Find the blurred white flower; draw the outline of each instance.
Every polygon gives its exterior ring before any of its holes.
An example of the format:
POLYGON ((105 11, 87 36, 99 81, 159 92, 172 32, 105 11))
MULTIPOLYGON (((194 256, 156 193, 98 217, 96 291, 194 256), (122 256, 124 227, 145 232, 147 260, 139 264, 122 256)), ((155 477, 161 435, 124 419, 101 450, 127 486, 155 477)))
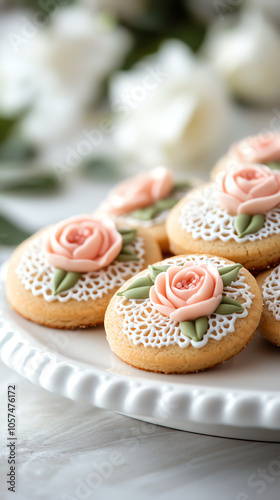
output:
POLYGON ((145 59, 131 70, 115 75, 111 81, 110 94, 111 106, 114 111, 118 112, 114 133, 115 140, 120 149, 131 159, 150 167, 155 164, 164 164, 175 167, 186 166, 186 162, 201 158, 206 154, 214 149, 221 138, 224 127, 227 103, 223 87, 206 65, 199 62, 184 43, 178 41, 170 40, 163 44, 156 54, 145 59))
POLYGON ((22 42, 22 50, 19 54, 11 44, 17 40, 20 43, 23 39, 18 38, 22 28, 23 23, 23 19, 30 20, 30 12, 26 10, 18 10, 7 13, 2 13, 0 17, 0 114, 7 116, 14 116, 26 109, 31 104, 36 92, 38 72, 34 64, 32 64, 26 52, 27 47, 22 42))
POLYGON ((4 60, 0 67, 0 84, 2 92, 0 104, 6 110, 30 106, 30 110, 21 125, 23 136, 40 145, 47 145, 53 141, 58 141, 79 126, 85 112, 99 97, 103 81, 111 72, 120 65, 130 46, 131 40, 127 32, 113 24, 105 15, 89 12, 86 8, 79 6, 59 8, 45 28, 35 27, 32 35, 26 42, 17 46, 11 44, 11 33, 21 37, 22 25, 17 21, 15 30, 10 29, 10 38, 6 35, 4 60))
POLYGON ((242 99, 255 103, 263 104, 275 102, 280 96, 280 37, 274 26, 265 19, 260 12, 250 10, 245 12, 239 20, 231 16, 222 23, 218 22, 210 29, 205 41, 202 51, 225 81, 232 93, 242 99))
POLYGON ((245 0, 245 6, 253 9, 257 9, 261 10, 264 14, 268 15, 273 21, 280 21, 280 16, 279 1, 277 0, 245 0))
POLYGON ((61 8, 54 17, 52 22, 48 29, 40 31, 34 44, 33 54, 43 70, 51 74, 61 88, 76 98, 83 102, 89 99, 92 101, 98 97, 101 83, 109 73, 120 65, 130 45, 128 33, 114 25, 111 20, 104 16, 88 12, 84 7, 76 7, 61 8))
POLYGON ((56 141, 80 127, 86 108, 96 101, 99 96, 103 81, 110 73, 114 69, 120 65, 130 45, 130 39, 127 32, 115 26, 105 17, 98 14, 93 15, 83 8, 78 6, 61 9, 54 18, 49 28, 39 33, 33 53, 34 58, 47 76, 31 112, 23 123, 23 131, 25 136, 41 144, 47 144, 51 141, 56 141))

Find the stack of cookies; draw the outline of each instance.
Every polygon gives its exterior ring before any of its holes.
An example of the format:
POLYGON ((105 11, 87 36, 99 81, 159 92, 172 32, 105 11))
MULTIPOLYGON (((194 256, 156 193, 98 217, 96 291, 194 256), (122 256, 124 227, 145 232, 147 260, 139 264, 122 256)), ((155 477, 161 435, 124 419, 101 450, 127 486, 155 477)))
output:
POLYGON ((20 314, 31 321, 53 328, 83 328, 105 323, 106 336, 112 351, 123 361, 137 368, 164 373, 190 373, 212 367, 238 354, 252 339, 257 328, 265 338, 274 344, 280 344, 280 133, 247 138, 233 146, 228 153, 214 168, 211 175, 212 182, 204 185, 193 179, 175 184, 172 173, 162 166, 117 185, 95 213, 70 218, 52 227, 44 229, 18 247, 10 261, 6 284, 7 297, 12 307, 20 314))

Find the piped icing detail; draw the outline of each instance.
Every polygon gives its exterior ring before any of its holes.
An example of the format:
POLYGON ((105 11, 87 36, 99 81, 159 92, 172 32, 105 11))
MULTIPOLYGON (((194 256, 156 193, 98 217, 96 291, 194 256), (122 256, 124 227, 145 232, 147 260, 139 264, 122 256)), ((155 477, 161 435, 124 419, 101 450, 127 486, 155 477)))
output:
POLYGON ((163 199, 169 195, 174 185, 173 175, 169 170, 164 167, 157 167, 149 172, 141 174, 125 181, 116 186, 110 193, 104 205, 105 210, 109 215, 116 216, 120 216, 141 208, 150 206, 159 200, 163 199))
MULTIPOLYGON (((239 310, 235 309, 234 313, 229 314, 229 309, 227 309, 227 314, 213 314, 207 318, 207 329, 205 332, 206 324, 205 319, 193 322, 195 329, 194 339, 190 337, 191 331, 188 324, 186 333, 182 333, 182 325, 192 322, 185 321, 184 323, 172 320, 169 316, 165 315, 158 311, 148 296, 145 300, 133 299, 128 300, 125 296, 121 297, 116 303, 115 310, 120 316, 123 316, 123 330, 126 336, 136 345, 140 344, 147 346, 160 348, 164 346, 173 345, 179 345, 182 349, 191 345, 196 348, 204 347, 210 339, 220 340, 229 333, 234 332, 235 328, 235 323, 237 319, 246 317, 254 296, 251 292, 249 286, 245 281, 245 277, 240 268, 234 269, 230 266, 226 266, 224 261, 217 257, 211 257, 192 255, 165 260, 165 265, 172 266, 183 266, 187 263, 191 263, 191 266, 199 266, 205 264, 210 265, 218 269, 225 269, 224 274, 226 281, 231 279, 227 274, 233 272, 236 274, 236 280, 229 285, 224 286, 222 301, 219 307, 223 304, 224 299, 231 298, 233 304, 239 303, 239 310)), ((142 277, 151 279, 151 271, 142 277)), ((157 275, 155 270, 155 280, 164 270, 157 275)))
POLYGON ((99 220, 87 215, 73 217, 63 221, 49 230, 44 243, 44 251, 47 261, 54 267, 70 272, 81 273, 97 271, 107 266, 116 259, 122 249, 122 236, 118 231, 114 222, 109 219, 99 220))
POLYGON ((117 292, 117 296, 124 296, 128 299, 145 299, 149 297, 151 303, 161 314, 179 322, 182 333, 195 341, 201 341, 208 328, 209 316, 214 313, 224 315, 242 311, 244 307, 231 297, 222 296, 224 284, 230 284, 235 281, 242 266, 241 264, 235 264, 218 269, 210 264, 195 265, 188 262, 181 266, 172 265, 148 266, 149 276, 142 276, 136 279, 125 289, 117 292))
POLYGON ((267 167, 262 165, 244 165, 237 170, 232 172, 226 172, 219 178, 217 183, 218 199, 218 203, 221 207, 232 215, 243 214, 253 215, 260 214, 264 214, 277 207, 280 203, 280 172, 274 171, 267 167))
MULTIPOLYGON (((168 197, 158 201, 151 205, 147 207, 141 209, 137 209, 127 214, 121 215, 121 220, 132 226, 140 226, 146 228, 152 227, 155 225, 163 224, 166 220, 170 212, 170 209, 178 203, 186 194, 192 187, 192 183, 186 182, 184 183, 176 183, 173 188, 172 191, 168 197)), ((199 182, 197 180, 196 184, 199 182)), ((195 181, 192 182, 195 184, 195 181)))
POLYGON ((264 282, 262 288, 263 296, 263 300, 268 309, 273 315, 276 320, 280 322, 280 266, 277 266, 267 277, 264 282))
MULTIPOLYGON (((75 300, 79 302, 101 298, 114 288, 122 286, 129 276, 135 275, 143 268, 145 251, 143 239, 136 234, 135 238, 130 245, 131 249, 137 256, 138 260, 122 261, 115 260, 106 267, 97 271, 83 273, 73 287, 55 295, 53 293, 53 282, 56 270, 46 259, 43 250, 43 246, 44 242, 42 237, 30 242, 28 247, 22 256, 19 264, 16 270, 18 277, 26 290, 30 290, 34 296, 41 296, 48 302, 58 301, 64 303, 71 299, 75 300)), ((62 282, 62 275, 60 275, 60 281, 58 284, 62 282)))
POLYGON ((181 226, 186 232, 191 234, 194 239, 202 239, 206 241, 210 241, 221 240, 226 242, 232 240, 239 242, 252 241, 257 241, 266 238, 271 235, 280 233, 280 207, 278 206, 268 212, 265 216, 265 220, 261 229, 254 233, 239 235, 236 230, 234 223, 235 216, 230 214, 219 206, 217 202, 217 189, 214 183, 192 193, 192 196, 187 199, 185 204, 182 206, 179 218, 179 222, 181 226))
POLYGON ((239 161, 249 163, 264 163, 278 161, 280 160, 280 133, 276 132, 271 132, 267 134, 261 134, 254 136, 246 138, 233 146, 230 150, 229 154, 233 157, 237 158, 239 161))
POLYGON ((210 264, 194 265, 193 263, 187 262, 183 267, 177 266, 172 266, 165 272, 160 273, 156 278, 154 286, 150 289, 150 300, 153 305, 158 311, 174 320, 179 322, 198 319, 199 317, 211 315, 221 303, 223 290, 223 281, 217 269, 210 264))

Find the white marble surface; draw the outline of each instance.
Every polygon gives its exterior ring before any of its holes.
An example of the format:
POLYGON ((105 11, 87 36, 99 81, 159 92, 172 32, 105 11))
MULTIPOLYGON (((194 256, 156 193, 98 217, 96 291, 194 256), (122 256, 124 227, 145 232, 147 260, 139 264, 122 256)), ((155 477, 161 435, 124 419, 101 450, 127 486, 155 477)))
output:
POLYGON ((133 500, 158 498, 178 500, 182 498, 236 500, 252 500, 256 499, 275 500, 279 498, 280 480, 280 444, 250 442, 211 437, 177 431, 145 423, 109 412, 79 405, 49 393, 22 379, 9 369, 0 365, 0 421, 3 449, 0 468, 0 499, 15 498, 21 500, 82 500, 109 499, 114 498, 130 500, 133 494, 133 500), (8 384, 17 384, 18 401, 17 424, 18 447, 17 454, 17 494, 6 493, 5 475, 7 471, 6 432, 6 396, 8 384))
MULTIPOLYGON (((177 431, 145 423, 106 411, 79 405, 49 393, 22 378, 0 363, 0 427, 1 431, 0 500, 12 498, 23 500, 108 500, 112 498, 134 500, 158 498, 178 500, 184 498, 190 499, 253 500, 257 499, 272 500, 279 498, 280 484, 280 444, 231 440, 177 431), (17 494, 8 493, 6 484, 7 464, 7 384, 17 384, 18 400, 17 425, 18 446, 17 453, 17 494)), ((16 220, 34 230, 46 224, 79 212, 91 211, 103 197, 110 184, 93 184, 73 179, 62 193, 46 198, 37 197, 30 198, 6 196, 0 200, 0 208, 8 213, 16 220)), ((267 126, 272 115, 268 112, 249 114, 247 119, 233 120, 232 140, 267 126)), ((0 262, 8 256, 10 249, 1 249, 0 262)))

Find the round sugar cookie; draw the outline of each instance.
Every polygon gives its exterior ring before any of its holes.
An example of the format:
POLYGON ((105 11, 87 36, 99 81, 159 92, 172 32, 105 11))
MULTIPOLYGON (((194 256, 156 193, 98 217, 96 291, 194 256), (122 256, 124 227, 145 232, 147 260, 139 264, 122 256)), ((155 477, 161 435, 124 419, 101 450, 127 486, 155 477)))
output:
POLYGON ((171 212, 167 221, 167 231, 170 244, 170 249, 174 254, 189 253, 208 253, 221 256, 240 263, 250 270, 260 270, 268 268, 279 263, 280 259, 280 172, 261 165, 247 165, 241 167, 233 173, 225 172, 217 182, 205 185, 187 194, 185 198, 178 203, 171 212))
POLYGON ((169 244, 166 229, 166 221, 172 207, 191 189, 202 183, 197 179, 192 178, 179 182, 175 182, 172 172, 164 167, 158 167, 148 172, 142 173, 118 184, 112 189, 105 200, 94 214, 106 214, 118 221, 122 223, 127 223, 132 227, 145 229, 159 244, 162 252, 167 253, 169 250, 169 244))
POLYGON ((63 221, 63 231, 60 224, 42 230, 21 244, 15 251, 10 259, 6 281, 6 294, 11 307, 23 317, 36 323, 53 328, 70 329, 89 327, 102 323, 108 303, 113 295, 126 280, 162 257, 160 248, 153 238, 143 229, 132 230, 127 226, 116 227, 113 221, 109 221, 110 236, 102 224, 91 216, 82 216, 86 219, 81 230, 86 232, 81 235, 80 218, 73 218, 63 221), (61 256, 67 246, 68 255, 61 256), (112 233, 116 241, 110 240, 112 233), (49 246, 46 253, 46 240, 49 246))
POLYGON ((259 327, 259 331, 264 338, 276 346, 280 346, 280 302, 279 298, 280 278, 280 266, 277 266, 276 268, 269 270, 258 275, 256 279, 263 297, 263 311, 259 327))
POLYGON ((225 361, 239 353, 251 340, 260 320, 262 305, 261 295, 254 277, 242 266, 222 258, 210 255, 181 255, 169 258, 155 264, 129 280, 112 299, 107 309, 105 317, 105 329, 108 342, 113 352, 123 361, 137 368, 150 371, 166 373, 189 373, 207 369, 225 361))

